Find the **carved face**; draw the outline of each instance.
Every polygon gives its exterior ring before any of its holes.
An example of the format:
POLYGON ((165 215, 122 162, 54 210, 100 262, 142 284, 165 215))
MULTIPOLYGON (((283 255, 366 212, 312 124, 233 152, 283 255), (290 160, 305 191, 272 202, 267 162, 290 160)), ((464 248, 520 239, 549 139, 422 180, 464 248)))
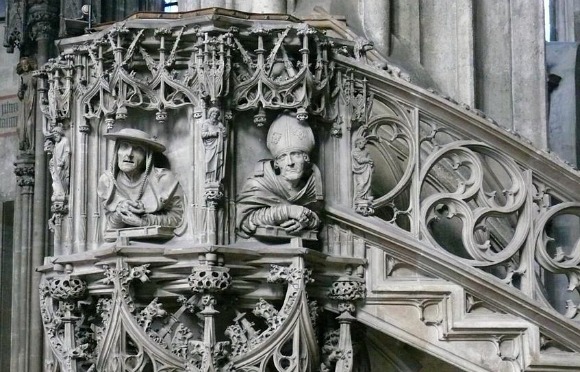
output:
POLYGON ((125 141, 122 141, 119 145, 117 154, 118 156, 118 165, 121 171, 128 174, 133 175, 140 173, 144 170, 145 163, 146 151, 143 147, 133 143, 125 141))
POLYGON ((61 133, 57 132, 56 132, 53 134, 55 142, 56 143, 60 142, 60 141, 62 137, 61 133))
POLYGON ((308 164, 309 160, 309 155, 301 151, 288 151, 281 154, 276 158, 275 163, 280 170, 280 175, 285 179, 290 182, 296 182, 300 180, 304 174, 305 168, 305 164, 308 164))
POLYGON ((215 121, 216 120, 219 118, 219 114, 220 114, 218 110, 210 110, 209 113, 209 117, 213 120, 215 121))

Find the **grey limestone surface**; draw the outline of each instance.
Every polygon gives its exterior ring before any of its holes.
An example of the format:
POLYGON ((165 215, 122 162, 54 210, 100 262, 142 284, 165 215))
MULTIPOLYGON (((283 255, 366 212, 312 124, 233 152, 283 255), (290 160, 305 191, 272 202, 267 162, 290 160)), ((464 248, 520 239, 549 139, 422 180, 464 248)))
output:
MULTIPOLYGON (((16 187, 13 163, 16 159, 17 150, 18 148, 16 130, 12 129, 7 130, 2 129, 0 133, 0 181, 0 202, 14 200, 16 193, 16 187)), ((11 54, 7 53, 5 48, 0 48, 0 81, 2 85, 0 92, 0 101, 4 101, 6 97, 10 97, 12 102, 18 90, 19 78, 16 72, 16 65, 18 61, 18 53, 11 54)), ((5 28, 0 23, 0 39, 4 39, 5 28)))
POLYGON ((578 57, 578 44, 574 42, 549 42, 547 46, 546 58, 548 73, 556 75, 561 78, 558 85, 550 95, 550 105, 548 139, 550 149, 563 159, 578 167, 580 147, 577 136, 580 120, 578 113, 578 91, 579 73, 577 65, 578 57))

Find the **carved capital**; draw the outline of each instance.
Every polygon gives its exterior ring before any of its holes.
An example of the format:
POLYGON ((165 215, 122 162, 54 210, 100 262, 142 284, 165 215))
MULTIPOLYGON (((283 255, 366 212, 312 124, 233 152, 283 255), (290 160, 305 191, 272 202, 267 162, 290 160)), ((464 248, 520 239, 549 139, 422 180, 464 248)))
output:
POLYGON ((193 292, 219 292, 228 288, 231 283, 231 277, 229 273, 229 269, 225 267, 213 266, 207 266, 197 266, 192 269, 192 273, 188 278, 188 282, 190 287, 193 292))
POLYGON ((55 278, 50 281, 48 285, 48 290, 51 297, 57 300, 62 301, 70 301, 82 298, 84 295, 87 287, 85 282, 79 278, 72 276, 67 275, 63 275, 55 278))
POLYGON ((30 30, 30 35, 33 40, 49 39, 53 39, 56 37, 58 28, 58 8, 53 6, 48 2, 41 2, 31 5, 28 11, 28 18, 27 23, 30 30))
POLYGON ((218 182, 214 182, 210 183, 205 184, 205 191, 204 196, 208 203, 208 205, 213 205, 215 206, 223 197, 224 196, 223 189, 222 185, 218 182))
POLYGON ((331 299, 343 302, 353 302, 362 299, 366 297, 366 288, 363 279, 356 277, 350 277, 346 276, 340 278, 333 283, 328 295, 331 299))
POLYGON ((86 123, 82 125, 79 125, 78 130, 79 128, 79 132, 85 134, 89 134, 91 129, 90 125, 87 124, 89 123, 86 123))

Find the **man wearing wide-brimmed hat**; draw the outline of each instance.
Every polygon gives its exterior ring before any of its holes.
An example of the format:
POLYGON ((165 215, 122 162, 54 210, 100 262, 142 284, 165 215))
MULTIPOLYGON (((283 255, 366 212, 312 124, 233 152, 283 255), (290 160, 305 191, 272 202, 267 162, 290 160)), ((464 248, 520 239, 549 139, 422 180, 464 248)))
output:
POLYGON ((181 224, 183 213, 183 191, 172 172, 164 168, 158 168, 153 165, 153 157, 156 152, 161 153, 165 150, 165 146, 145 132, 135 129, 126 128, 117 132, 104 135, 105 137, 116 141, 112 160, 108 171, 100 176, 98 188, 98 195, 102 199, 106 213, 108 229, 117 229, 129 227, 152 226, 176 227, 181 224))
POLYGON ((313 132, 307 123, 299 121, 295 116, 288 114, 282 114, 271 124, 267 137, 267 146, 275 160, 262 161, 256 169, 254 176, 248 179, 237 199, 237 221, 238 235, 245 236, 253 235, 258 227, 278 227, 290 234, 294 234, 304 230, 315 230, 321 222, 316 212, 321 208, 322 194, 322 187, 320 173, 317 167, 310 162, 310 154, 315 144, 313 132))

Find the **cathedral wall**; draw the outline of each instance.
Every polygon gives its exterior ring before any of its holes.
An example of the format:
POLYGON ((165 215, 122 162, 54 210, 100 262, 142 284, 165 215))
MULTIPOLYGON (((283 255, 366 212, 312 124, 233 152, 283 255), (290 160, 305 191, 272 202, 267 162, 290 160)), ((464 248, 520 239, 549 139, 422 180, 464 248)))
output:
MULTIPOLYGON (((10 329, 10 301, 11 293, 10 286, 6 284, 12 278, 12 262, 13 220, 14 200, 16 196, 16 186, 13 163, 16 159, 18 145, 15 120, 17 120, 20 107, 20 102, 17 97, 19 79, 16 73, 17 54, 8 54, 5 48, 0 49, 0 80, 1 84, 0 95, 0 281, 2 285, 0 289, 0 337, 0 371, 8 370, 10 358, 10 333, 6 331, 10 329)), ((0 39, 4 39, 5 29, 3 23, 0 23, 0 39)))
MULTIPOLYGON (((2 83, 2 87, 0 95, 0 179, 5 180, 10 182, 2 182, 0 189, 0 201, 13 200, 15 197, 16 188, 13 164, 16 159, 17 149, 17 141, 16 124, 20 106, 20 102, 17 97, 19 79, 16 73, 16 65, 18 61, 17 54, 8 54, 5 48, 1 48, 0 53, 0 80, 2 83)), ((5 29, 2 24, 0 27, 0 38, 4 39, 4 33, 5 29)))

